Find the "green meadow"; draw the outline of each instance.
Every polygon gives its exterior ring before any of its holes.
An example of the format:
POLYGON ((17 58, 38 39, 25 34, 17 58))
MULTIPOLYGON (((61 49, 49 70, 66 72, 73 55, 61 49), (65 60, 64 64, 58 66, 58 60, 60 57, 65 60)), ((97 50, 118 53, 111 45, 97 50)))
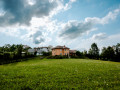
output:
POLYGON ((65 90, 63 89, 81 90, 89 89, 96 90, 94 89, 101 90, 120 90, 120 63, 118 62, 102 61, 98 60, 84 59, 43 59, 35 58, 30 60, 21 62, 8 64, 2 65, 0 65, 0 90, 61 90, 59 89, 65 90))

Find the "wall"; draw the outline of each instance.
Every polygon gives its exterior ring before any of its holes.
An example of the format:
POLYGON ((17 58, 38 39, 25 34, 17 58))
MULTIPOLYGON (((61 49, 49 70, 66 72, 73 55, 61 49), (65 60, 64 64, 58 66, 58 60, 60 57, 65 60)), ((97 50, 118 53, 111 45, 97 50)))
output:
POLYGON ((65 55, 69 55, 69 49, 66 49, 66 52, 65 49, 60 50, 62 49, 53 49, 52 52, 52 56, 58 55, 62 55, 60 54, 65 55))

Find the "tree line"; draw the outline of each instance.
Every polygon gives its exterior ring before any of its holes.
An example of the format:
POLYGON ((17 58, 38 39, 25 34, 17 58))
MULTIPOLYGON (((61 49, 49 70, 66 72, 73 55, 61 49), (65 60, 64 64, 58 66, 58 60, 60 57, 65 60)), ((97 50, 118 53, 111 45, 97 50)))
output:
POLYGON ((16 44, 10 45, 11 44, 7 44, 1 47, 0 48, 0 64, 11 63, 20 61, 30 57, 34 57, 36 55, 30 55, 32 54, 28 53, 28 49, 31 47, 23 48, 23 45, 22 44, 14 45, 16 44))
MULTIPOLYGON (((84 58, 97 59, 111 61, 115 61, 120 62, 120 43, 118 43, 118 44, 111 47, 112 46, 104 47, 103 47, 101 52, 96 43, 94 43, 90 46, 92 47, 87 51, 85 50, 82 52, 78 51, 76 52, 76 56, 69 56, 72 58, 84 58)), ((35 51, 34 55, 29 53, 28 50, 29 49, 31 48, 29 47, 25 48, 24 49, 22 44, 17 45, 13 44, 14 45, 7 44, 1 47, 0 48, 0 64, 11 63, 26 60, 24 59, 36 56, 36 52, 35 51)), ((50 55, 52 55, 51 52, 43 52, 43 54, 42 52, 43 56, 47 56, 49 58, 61 58, 59 59, 64 58, 68 58, 68 56, 56 56, 54 57, 50 55)))
POLYGON ((78 51, 76 52, 76 56, 80 58, 81 57, 82 58, 83 57, 87 57, 91 59, 97 59, 111 61, 115 61, 120 62, 120 43, 118 43, 118 44, 111 47, 112 46, 104 47, 103 47, 101 52, 100 54, 100 49, 98 47, 96 43, 94 43, 90 46, 92 47, 87 51, 83 51, 83 52, 78 51))

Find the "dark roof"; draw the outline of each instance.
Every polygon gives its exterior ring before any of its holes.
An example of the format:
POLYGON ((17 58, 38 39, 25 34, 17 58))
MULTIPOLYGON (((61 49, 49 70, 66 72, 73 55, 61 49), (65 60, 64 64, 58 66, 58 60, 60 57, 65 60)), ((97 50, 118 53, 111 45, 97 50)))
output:
POLYGON ((71 50, 68 52, 72 53, 76 53, 76 50, 71 50))
POLYGON ((70 49, 68 47, 64 46, 57 46, 53 48, 51 49, 70 49))

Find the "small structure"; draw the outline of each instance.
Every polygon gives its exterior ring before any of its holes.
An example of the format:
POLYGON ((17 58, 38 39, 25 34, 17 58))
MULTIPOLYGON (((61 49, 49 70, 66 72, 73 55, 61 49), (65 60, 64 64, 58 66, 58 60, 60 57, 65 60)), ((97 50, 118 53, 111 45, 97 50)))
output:
POLYGON ((36 54, 35 53, 35 49, 28 49, 28 52, 32 55, 36 54))
POLYGON ((51 53, 53 46, 51 45, 49 45, 48 48, 48 49, 51 53))
POLYGON ((37 53, 37 55, 42 55, 42 52, 48 52, 53 51, 51 49, 53 48, 49 47, 36 47, 38 48, 34 48, 37 53))
POLYGON ((76 56, 76 50, 70 50, 70 56, 76 56))
POLYGON ((21 52, 22 56, 25 56, 26 52, 21 52))
POLYGON ((52 49, 52 56, 60 55, 64 56, 62 55, 68 55, 69 57, 69 48, 64 45, 65 46, 57 46, 53 48, 52 49))

